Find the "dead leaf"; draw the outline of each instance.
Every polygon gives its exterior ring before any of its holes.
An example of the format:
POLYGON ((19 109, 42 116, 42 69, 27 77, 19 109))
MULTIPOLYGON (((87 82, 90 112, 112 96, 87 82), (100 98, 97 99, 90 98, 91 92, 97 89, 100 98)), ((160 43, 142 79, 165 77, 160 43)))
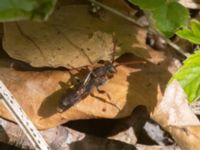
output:
POLYGON ((196 115, 200 115, 200 100, 198 100, 192 103, 191 104, 190 106, 192 110, 196 115))
POLYGON ((57 8, 54 13, 47 22, 42 23, 25 21, 21 22, 7 23, 4 24, 4 36, 3 47, 11 57, 31 64, 32 66, 39 67, 43 66, 56 67, 62 66, 67 67, 79 67, 89 65, 102 59, 105 60, 111 60, 113 53, 113 40, 112 36, 114 32, 118 40, 118 46, 117 51, 121 49, 124 50, 118 53, 121 54, 127 51, 138 54, 139 48, 141 52, 139 55, 144 58, 148 58, 150 57, 147 51, 146 52, 145 39, 146 29, 141 29, 120 17, 106 11, 103 18, 93 17, 88 11, 88 5, 65 5, 57 8))
POLYGON ((180 85, 177 81, 173 81, 173 82, 169 84, 166 90, 163 98, 161 102, 157 104, 157 105, 153 113, 152 112, 152 117, 167 130, 176 141, 183 150, 198 150, 200 146, 200 124, 199 120, 193 112, 188 104, 187 98, 186 95, 180 85))
POLYGON ((173 137, 179 145, 180 146, 182 150, 199 150, 200 144, 200 125, 194 125, 192 126, 169 126, 169 128, 168 128, 170 133, 171 133, 173 137))
MULTIPOLYGON (((0 78, 6 85, 17 99, 20 104, 34 123, 40 129, 44 129, 51 128, 71 120, 97 118, 120 118, 130 115, 133 109, 140 105, 146 106, 152 117, 167 130, 171 134, 182 149, 198 150, 199 146, 199 120, 193 113, 187 103, 186 97, 178 83, 174 82, 169 85, 163 98, 163 93, 172 72, 177 69, 174 64, 176 60, 166 53, 153 51, 153 50, 146 51, 145 41, 146 29, 139 29, 132 24, 112 14, 108 13, 100 20, 87 14, 87 6, 83 5, 77 6, 68 6, 60 7, 51 19, 45 23, 32 23, 28 22, 8 23, 5 26, 5 30, 4 47, 10 56, 28 62, 34 66, 49 66, 54 67, 63 66, 68 67, 70 66, 75 67, 90 64, 90 61, 95 62, 103 58, 109 60, 112 52, 113 45, 112 32, 116 32, 119 41, 118 46, 124 50, 118 53, 130 52, 134 53, 141 57, 150 60, 147 64, 124 66, 117 67, 118 73, 104 85, 100 87, 111 95, 110 102, 105 95, 101 94, 94 90, 94 95, 100 99, 89 96, 63 113, 57 113, 56 108, 58 102, 65 93, 65 89, 60 86, 60 81, 67 82, 71 79, 68 71, 57 71, 56 70, 39 72, 27 71, 18 71, 11 69, 7 63, 0 63, 8 66, 0 68, 0 78), (67 9, 70 13, 64 13, 67 9), (70 19, 79 17, 82 19, 70 19)), ((7 119, 14 121, 8 111, 1 104, 0 109, 0 116, 7 119)), ((91 141, 84 138, 83 143, 91 141)), ((130 142, 136 142, 131 139, 130 142)))
MULTIPOLYGON (((44 129, 53 127, 71 120, 95 118, 121 118, 130 115, 133 109, 139 105, 143 105, 147 107, 148 111, 151 112, 162 96, 165 86, 171 75, 168 69, 174 65, 171 60, 171 57, 166 54, 163 58, 163 54, 157 52, 156 55, 160 60, 166 60, 154 64, 150 62, 145 64, 135 64, 127 66, 121 65, 117 67, 118 72, 114 75, 115 76, 100 88, 105 91, 111 96, 111 100, 104 94, 99 93, 94 89, 93 93, 97 98, 89 96, 68 110, 62 113, 58 113, 56 109, 58 102, 65 93, 65 88, 61 87, 59 83, 62 82, 66 82, 70 80, 70 74, 66 71, 54 71, 56 70, 39 72, 33 71, 17 71, 10 68, 0 68, 0 78, 17 99, 20 104, 31 119, 39 129, 44 129), (159 87, 160 91, 156 91, 159 87)), ((12 120, 12 118, 5 108, 2 105, 0 111, 0 116, 12 120)), ((132 62, 139 59, 134 56, 128 55, 123 59, 126 61, 130 60, 132 62)))
POLYGON ((131 127, 129 127, 129 128, 122 132, 120 132, 113 136, 109 137, 109 139, 112 139, 117 141, 121 141, 125 143, 131 144, 132 145, 136 144, 137 140, 134 129, 131 127))
POLYGON ((185 93, 182 88, 177 81, 172 81, 174 82, 170 83, 165 91, 164 97, 162 99, 160 103, 158 103, 152 115, 153 118, 160 124, 165 127, 169 125, 181 126, 188 125, 200 125, 199 119, 196 116, 193 112, 188 104, 187 98, 185 93))
POLYGON ((125 143, 133 145, 137 144, 138 138, 141 133, 141 131, 146 121, 149 117, 148 113, 145 107, 137 107, 132 113, 129 117, 124 118, 117 122, 115 124, 111 130, 109 134, 110 136, 107 138, 112 139, 119 141, 121 141, 125 143))
POLYGON ((179 4, 180 3, 186 7, 186 8, 195 9, 199 9, 200 7, 200 2, 199 4, 198 0, 179 0, 179 4))
MULTIPOLYGON (((79 149, 86 150, 90 149, 95 150, 123 150, 121 149, 127 150, 131 150, 135 149, 140 150, 180 150, 177 146, 171 145, 173 146, 155 146, 138 144, 134 145, 130 145, 123 142, 121 142, 104 138, 97 137, 82 133, 71 129, 66 127, 58 126, 59 127, 49 129, 41 132, 41 133, 46 141, 51 147, 51 149, 56 150, 75 150, 79 149)), ((1 136, 0 137, 0 141, 2 142, 11 144, 24 149, 34 149, 32 145, 25 136, 20 128, 20 127, 13 123, 5 120, 4 119, 0 119, 0 126, 1 124, 2 128, 0 131, 1 136)))
MULTIPOLYGON (((134 145, 138 143, 141 143, 149 145, 155 145, 156 142, 159 145, 172 145, 174 142, 171 138, 167 133, 167 132, 162 129, 156 122, 149 118, 149 114, 144 106, 139 106, 134 109, 134 110, 132 114, 128 117, 113 122, 114 126, 113 125, 110 134, 109 132, 110 137, 108 138, 116 140, 121 141, 128 144, 134 145)), ((101 123, 104 124, 104 123, 105 122, 101 123)))

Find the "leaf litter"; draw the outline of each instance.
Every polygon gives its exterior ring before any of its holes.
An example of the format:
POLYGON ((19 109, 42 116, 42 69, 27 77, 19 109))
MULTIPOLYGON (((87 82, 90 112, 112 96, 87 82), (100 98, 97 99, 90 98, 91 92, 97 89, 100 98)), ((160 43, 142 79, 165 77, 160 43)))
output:
MULTIPOLYGON (((55 68, 61 66, 68 68, 73 67, 79 67, 92 64, 84 54, 80 53, 80 50, 87 51, 88 46, 91 51, 87 53, 90 59, 94 63, 101 59, 110 60, 113 46, 113 31, 118 38, 118 56, 126 52, 130 52, 135 54, 140 57, 128 55, 123 56, 119 62, 137 60, 146 60, 147 64, 127 65, 120 65, 117 69, 118 71, 116 75, 104 85, 100 88, 111 94, 111 100, 108 100, 104 94, 100 94, 94 89, 93 93, 97 96, 106 100, 101 102, 99 99, 89 96, 65 112, 61 113, 56 112, 55 107, 60 99, 65 93, 66 88, 61 87, 61 82, 67 83, 72 78, 67 70, 28 71, 13 70, 12 65, 13 61, 1 59, 0 78, 8 87, 26 112, 37 127, 46 131, 50 128, 54 128, 62 124, 72 120, 99 118, 118 119, 130 116, 135 108, 141 105, 146 106, 148 114, 172 136, 182 149, 197 149, 199 146, 199 121, 190 108, 187 103, 185 95, 176 82, 170 83, 164 95, 165 88, 170 77, 177 69, 176 63, 177 59, 168 51, 156 51, 145 45, 145 41, 146 29, 140 29, 132 24, 114 17, 110 14, 100 21, 96 18, 94 18, 87 14, 87 17, 81 17, 83 22, 68 23, 58 23, 67 16, 54 14, 50 21, 44 24, 34 23, 35 25, 30 28, 30 22, 8 23, 4 24, 4 48, 10 57, 29 63, 33 66, 38 67, 42 67, 46 66, 55 68), (119 22, 123 23, 123 31, 121 26, 112 22, 115 26, 105 26, 105 22, 109 22, 110 18, 119 22), (120 110, 105 102, 108 101, 118 106, 120 110), (177 92, 172 96, 170 90, 177 92), (56 34, 57 28, 62 32, 56 34), (62 52, 57 49, 61 46, 62 52), (65 36, 70 37, 67 41, 65 36), (96 28, 91 30, 91 26, 96 28), (18 42, 13 40, 18 38, 18 42), (56 17, 59 21, 55 22, 56 17), (51 38, 56 39, 52 42, 51 38), (81 46, 80 49, 75 46, 81 46), (179 93, 179 97, 175 94, 179 93), (77 27, 76 30, 72 27, 77 27)), ((139 127, 135 132, 134 128, 119 132, 110 138, 127 142, 127 137, 133 136, 129 144, 135 145, 139 139, 134 134, 141 129, 144 124, 139 127)), ((63 9, 71 11, 75 16, 85 14, 87 7, 82 5, 78 7, 83 13, 76 14, 74 6, 67 6, 68 8, 60 8, 59 12, 63 9)), ((0 116, 9 120, 15 121, 1 104, 0 116)), ((74 135, 80 134, 74 131, 74 135)), ((88 141, 84 141, 89 145, 88 141)), ((153 150, 153 147, 148 148, 153 150)))

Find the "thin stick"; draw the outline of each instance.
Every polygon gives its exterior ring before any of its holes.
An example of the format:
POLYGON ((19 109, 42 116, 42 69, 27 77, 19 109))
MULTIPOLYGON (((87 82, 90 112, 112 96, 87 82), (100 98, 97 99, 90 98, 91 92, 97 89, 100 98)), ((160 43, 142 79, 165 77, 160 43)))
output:
POLYGON ((175 50, 187 58, 188 57, 191 55, 188 53, 183 52, 183 51, 179 46, 174 43, 169 39, 165 38, 163 38, 167 43, 169 45, 175 50))
POLYGON ((125 15, 125 14, 122 13, 108 6, 96 1, 97 0, 89 0, 90 2, 95 4, 113 13, 131 22, 140 27, 144 27, 142 26, 141 25, 137 23, 137 21, 130 17, 125 15))

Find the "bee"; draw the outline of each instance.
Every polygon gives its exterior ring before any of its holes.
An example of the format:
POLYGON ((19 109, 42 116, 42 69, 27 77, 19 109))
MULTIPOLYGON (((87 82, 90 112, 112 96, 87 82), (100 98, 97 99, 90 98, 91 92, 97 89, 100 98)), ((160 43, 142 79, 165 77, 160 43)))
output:
MULTIPOLYGON (((72 106, 80 101, 89 95, 90 95, 93 88, 96 88, 98 92, 103 93, 107 93, 104 91, 99 89, 100 86, 102 85, 114 75, 117 71, 115 67, 112 63, 108 62, 106 62, 106 64, 102 66, 95 68, 87 74, 86 78, 81 82, 73 87, 73 88, 59 103, 59 105, 57 109, 60 112, 62 112, 68 109, 72 106)), ((110 96, 107 94, 109 98, 110 100, 110 96)))
MULTIPOLYGON (((95 88, 96 88, 99 93, 103 93, 107 95, 108 99, 111 100, 111 98, 109 94, 104 91, 99 89, 100 86, 104 85, 107 81, 113 77, 116 72, 117 74, 117 68, 116 70, 117 65, 114 65, 114 55, 116 47, 116 42, 114 42, 114 46, 113 51, 112 61, 104 61, 104 64, 98 67, 94 67, 87 75, 82 81, 75 85, 74 86, 68 94, 64 96, 64 98, 60 100, 57 110, 60 112, 62 112, 68 109, 72 106, 79 102, 89 95, 92 95, 92 89, 95 88)), ((116 107, 120 110, 121 109, 114 104, 110 102, 106 101, 108 103, 116 107)), ((141 62, 142 61, 138 62, 141 63, 141 62)))

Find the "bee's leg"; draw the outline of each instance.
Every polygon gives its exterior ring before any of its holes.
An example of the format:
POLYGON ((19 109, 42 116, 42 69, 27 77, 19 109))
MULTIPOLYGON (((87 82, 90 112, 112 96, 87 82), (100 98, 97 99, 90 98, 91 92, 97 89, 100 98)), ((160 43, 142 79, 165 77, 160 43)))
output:
POLYGON ((67 83, 62 81, 60 81, 59 84, 61 88, 62 89, 67 90, 71 84, 68 82, 67 83))
POLYGON ((76 77, 76 73, 72 72, 74 71, 69 70, 70 78, 68 82, 68 85, 72 87, 73 86, 77 85, 81 83, 81 79, 77 76, 76 77))
POLYGON ((71 84, 76 85, 82 84, 81 83, 81 79, 77 76, 74 77, 72 82, 74 82, 71 84))
POLYGON ((87 82, 90 76, 91 72, 91 70, 89 66, 82 66, 84 67, 74 68, 74 67, 69 65, 71 69, 70 68, 69 73, 71 77, 71 84, 74 86, 82 84, 86 84, 84 83, 87 82), (84 80, 80 78, 79 79, 79 74, 80 74, 82 70, 85 70, 83 69, 87 70, 86 69, 89 70, 89 73, 85 79, 86 80, 84 80))
POLYGON ((99 86, 96 86, 97 91, 102 94, 106 94, 106 95, 111 102, 111 96, 109 95, 110 94, 105 91, 100 89, 99 90, 99 86))
POLYGON ((91 96, 105 103, 107 103, 117 108, 119 112, 121 110, 117 105, 112 103, 113 102, 106 101, 104 98, 94 95, 91 91, 90 96, 91 96))

